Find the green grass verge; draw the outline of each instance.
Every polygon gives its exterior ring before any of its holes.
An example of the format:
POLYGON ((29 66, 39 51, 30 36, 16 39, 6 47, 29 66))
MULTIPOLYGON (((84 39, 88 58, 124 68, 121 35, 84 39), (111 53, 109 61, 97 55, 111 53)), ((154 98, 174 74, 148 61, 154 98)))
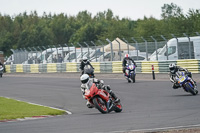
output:
POLYGON ((61 115, 66 113, 65 111, 53 109, 52 108, 36 105, 30 104, 25 102, 19 101, 12 99, 1 97, 0 98, 0 120, 10 120, 20 118, 30 117, 34 116, 49 115, 61 115))

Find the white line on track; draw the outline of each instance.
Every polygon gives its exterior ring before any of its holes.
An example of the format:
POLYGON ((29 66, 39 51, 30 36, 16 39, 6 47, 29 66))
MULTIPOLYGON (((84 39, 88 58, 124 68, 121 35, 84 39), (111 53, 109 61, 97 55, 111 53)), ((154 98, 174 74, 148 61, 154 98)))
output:
MULTIPOLYGON (((161 131, 173 129, 178 129, 191 128, 200 127, 200 124, 196 124, 198 125, 194 125, 182 126, 168 127, 159 128, 145 129, 131 130, 120 131, 116 131, 106 132, 107 133, 120 133, 131 132, 129 133, 134 132, 144 132, 157 131, 161 131)), ((104 132, 94 132, 97 133, 106 133, 104 132)))

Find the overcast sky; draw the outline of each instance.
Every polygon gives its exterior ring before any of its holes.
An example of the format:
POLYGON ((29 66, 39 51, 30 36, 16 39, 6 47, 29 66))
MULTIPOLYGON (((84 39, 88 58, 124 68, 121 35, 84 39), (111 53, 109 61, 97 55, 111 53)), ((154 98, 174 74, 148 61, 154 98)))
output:
POLYGON ((148 17, 152 16, 158 19, 160 19, 161 13, 161 8, 164 4, 168 4, 173 3, 177 5, 183 9, 184 14, 186 14, 190 8, 195 9, 200 9, 200 1, 198 0, 0 0, 0 13, 3 15, 7 15, 14 16, 24 12, 30 13, 32 11, 36 10, 38 14, 38 15, 42 16, 43 12, 49 13, 50 11, 52 14, 57 13, 55 14, 64 13, 73 16, 78 14, 78 12, 86 10, 92 14, 93 16, 100 12, 107 11, 105 10, 110 9, 114 12, 114 16, 119 16, 121 20, 121 18, 129 18, 133 20, 142 19, 143 19, 144 16, 148 17))

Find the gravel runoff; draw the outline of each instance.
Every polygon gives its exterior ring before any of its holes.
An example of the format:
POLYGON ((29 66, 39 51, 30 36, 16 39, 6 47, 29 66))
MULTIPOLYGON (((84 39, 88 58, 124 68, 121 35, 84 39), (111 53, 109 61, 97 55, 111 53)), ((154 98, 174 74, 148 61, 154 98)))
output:
MULTIPOLYGON (((62 78, 80 78, 80 73, 76 72, 77 73, 5 73, 3 77, 38 77, 55 78, 57 77, 62 78)), ((200 133, 200 127, 196 127, 192 128, 192 127, 190 128, 181 128, 164 130, 152 131, 135 131, 123 132, 126 133, 200 133)), ((124 77, 122 73, 95 73, 96 78, 101 79, 124 79, 124 77)), ((153 77, 151 73, 147 74, 141 73, 137 73, 136 78, 136 80, 153 80, 153 77)), ((155 81, 165 80, 166 81, 168 80, 169 82, 169 77, 168 73, 155 73, 155 81)), ((193 74, 193 79, 198 83, 200 83, 200 73, 198 74, 193 74)))

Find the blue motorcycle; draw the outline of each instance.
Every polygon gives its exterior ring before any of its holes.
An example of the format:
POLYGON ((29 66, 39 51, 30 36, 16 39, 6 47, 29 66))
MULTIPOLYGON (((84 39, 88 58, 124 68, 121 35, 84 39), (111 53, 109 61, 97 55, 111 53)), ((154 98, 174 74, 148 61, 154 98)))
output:
POLYGON ((191 81, 192 79, 186 74, 184 73, 186 72, 182 72, 178 71, 177 73, 176 71, 176 80, 177 80, 179 85, 187 92, 191 93, 193 95, 197 95, 198 93, 197 87, 196 89, 191 81))
POLYGON ((135 75, 136 77, 135 69, 135 65, 131 62, 130 62, 126 64, 126 68, 125 73, 126 78, 130 84, 130 82, 136 83, 135 82, 135 75))

